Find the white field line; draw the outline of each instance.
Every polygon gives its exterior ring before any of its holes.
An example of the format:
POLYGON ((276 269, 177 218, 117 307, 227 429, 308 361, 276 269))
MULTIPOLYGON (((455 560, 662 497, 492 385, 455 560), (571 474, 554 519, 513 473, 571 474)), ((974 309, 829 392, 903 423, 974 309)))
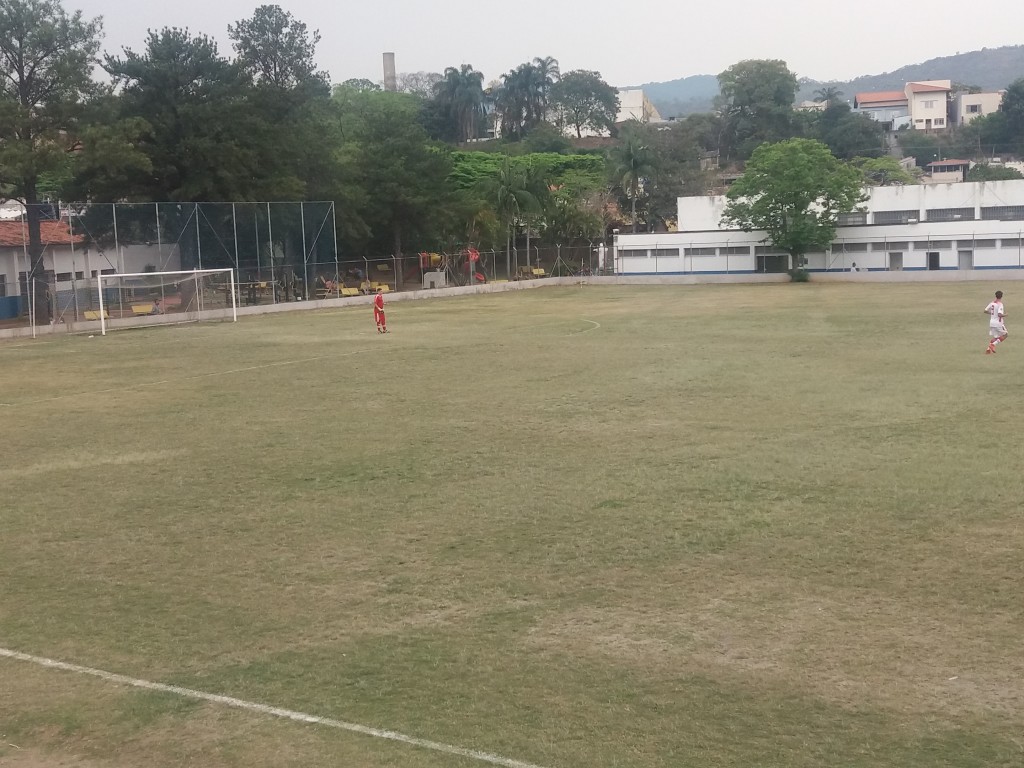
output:
POLYGON ((343 357, 359 354, 363 354, 366 350, 360 350, 344 353, 323 355, 307 358, 268 363, 223 371, 218 371, 195 375, 142 383, 132 384, 100 390, 64 394, 52 397, 15 403, 0 403, 0 407, 17 407, 47 403, 63 399, 113 393, 125 392, 135 389, 157 386, 170 383, 194 380, 236 374, 275 367, 300 364, 332 358, 343 357))
POLYGON ((542 768, 537 765, 488 753, 410 736, 401 733, 314 715, 206 692, 133 678, 118 674, 32 655, 0 647, 0 656, 41 666, 95 677, 117 684, 178 695, 185 698, 203 701, 304 723, 321 725, 373 737, 402 743, 421 748, 509 768, 542 768))
POLYGON ((590 323, 591 327, 578 331, 573 332, 565 335, 570 336, 580 335, 600 328, 601 328, 601 324, 595 321, 589 320, 582 317, 583 322, 590 323))

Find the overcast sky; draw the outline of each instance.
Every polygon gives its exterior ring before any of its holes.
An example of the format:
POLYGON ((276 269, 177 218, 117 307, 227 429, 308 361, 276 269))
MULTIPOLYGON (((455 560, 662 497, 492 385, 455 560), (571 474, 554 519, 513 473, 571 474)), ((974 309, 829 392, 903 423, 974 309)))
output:
MULTIPOLYGON (((716 74, 743 58, 783 58, 798 75, 825 81, 879 73, 939 56, 1024 42, 1024 3, 1019 0, 987 0, 981 5, 862 0, 842 4, 833 0, 731 0, 699 3, 664 0, 522 0, 510 4, 463 0, 366 0, 344 2, 317 0, 281 0, 277 4, 323 34, 317 61, 335 83, 354 77, 382 80, 381 53, 395 51, 398 72, 441 71, 447 66, 469 63, 483 72, 488 82, 524 61, 549 54, 559 60, 563 71, 594 68, 612 85, 625 86, 698 74, 716 74)), ((147 28, 178 26, 209 34, 220 42, 222 54, 231 54, 226 25, 250 16, 259 3, 252 0, 175 0, 166 3, 131 0, 64 0, 66 8, 104 17, 105 50, 116 54, 125 46, 140 50, 147 28)))

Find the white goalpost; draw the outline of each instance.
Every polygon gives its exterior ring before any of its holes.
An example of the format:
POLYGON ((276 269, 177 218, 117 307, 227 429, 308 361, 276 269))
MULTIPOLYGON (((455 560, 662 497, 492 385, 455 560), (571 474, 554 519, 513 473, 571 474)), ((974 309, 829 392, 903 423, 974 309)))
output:
POLYGON ((96 278, 98 313, 101 335, 105 335, 109 329, 216 320, 237 322, 237 286, 234 269, 229 268, 118 274, 99 274, 96 278))

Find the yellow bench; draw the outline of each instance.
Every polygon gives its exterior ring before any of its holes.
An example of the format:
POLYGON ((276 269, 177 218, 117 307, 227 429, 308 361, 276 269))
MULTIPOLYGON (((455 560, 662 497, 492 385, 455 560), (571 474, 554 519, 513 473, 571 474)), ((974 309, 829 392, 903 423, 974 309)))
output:
POLYGON ((380 291, 385 293, 390 292, 390 286, 386 283, 378 283, 372 283, 371 286, 374 291, 380 290, 380 291))
POLYGON ((340 289, 340 295, 343 297, 354 297, 360 295, 360 290, 356 288, 345 287, 340 289))
POLYGON ((532 271, 533 276, 541 278, 547 276, 546 271, 542 268, 534 268, 532 271))
MULTIPOLYGON (((96 310, 84 310, 84 319, 88 321, 97 321, 101 319, 101 313, 96 310)), ((102 312, 102 319, 109 319, 109 313, 105 308, 102 312)))
POLYGON ((147 304, 133 304, 131 308, 134 315, 138 316, 155 314, 155 309, 154 304, 151 303, 147 304))

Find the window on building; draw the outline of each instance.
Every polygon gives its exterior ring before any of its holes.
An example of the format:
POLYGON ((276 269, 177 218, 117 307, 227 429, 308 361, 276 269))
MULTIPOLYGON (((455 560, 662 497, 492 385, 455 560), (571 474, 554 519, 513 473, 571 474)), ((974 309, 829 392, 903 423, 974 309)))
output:
POLYGON ((933 122, 934 126, 944 126, 945 122, 945 118, 935 118, 933 122))
POLYGON ((750 255, 750 246, 733 246, 731 247, 724 247, 720 249, 720 255, 750 255))
POLYGON ((684 252, 687 256, 716 256, 716 248, 710 247, 699 247, 697 248, 686 248, 684 252))
POLYGON ((75 274, 75 279, 80 280, 84 279, 84 272, 82 271, 77 271, 75 274))
POLYGON ((6 275, 0 275, 0 297, 7 297, 6 280, 6 275))
POLYGON ((912 220, 917 220, 919 216, 919 210, 896 210, 892 211, 876 211, 873 215, 873 224, 904 224, 908 223, 912 220))
POLYGON ((887 250, 894 251, 904 251, 909 250, 909 242, 905 241, 887 241, 887 250))
POLYGON ((974 208, 946 208, 944 209, 928 209, 926 212, 926 220, 930 222, 940 221, 972 220, 976 217, 974 208))
POLYGON ((117 274, 117 270, 114 268, 108 268, 110 269, 105 269, 101 270, 101 274, 104 275, 112 275, 117 274))
POLYGON ((675 249, 653 249, 649 251, 650 256, 655 258, 674 257, 679 257, 679 248, 675 249))
POLYGON ((952 248, 952 241, 915 241, 913 244, 916 251, 923 251, 942 249, 948 249, 952 248))
POLYGON ((72 280, 72 272, 65 272, 63 273, 57 273, 55 279, 58 282, 68 282, 72 280))
POLYGON ((924 119, 915 119, 914 122, 918 124, 922 124, 925 122, 924 119))
POLYGON ((845 242, 841 243, 837 242, 832 245, 833 252, 844 252, 848 253, 865 252, 868 250, 868 244, 861 242, 845 242))
POLYGON ((851 212, 849 213, 840 213, 837 218, 837 222, 838 226, 852 226, 867 225, 867 212, 851 212))
POLYGON ((958 249, 991 248, 996 247, 996 241, 993 239, 986 239, 982 240, 959 240, 955 242, 958 249))
POLYGON ((977 114, 981 112, 981 104, 967 104, 966 107, 966 113, 971 114, 977 114))
POLYGON ((983 207, 981 210, 982 220, 1024 220, 1024 206, 995 206, 991 207, 983 207))
POLYGON ((774 246, 755 246, 755 255, 761 256, 764 255, 781 255, 783 252, 778 248, 774 246))
POLYGON ((1007 248, 1020 248, 1022 244, 1022 239, 1005 239, 1005 238, 1000 241, 1002 247, 1007 248))
POLYGON ((924 100, 922 103, 923 108, 927 109, 931 109, 935 108, 936 100, 924 100))

